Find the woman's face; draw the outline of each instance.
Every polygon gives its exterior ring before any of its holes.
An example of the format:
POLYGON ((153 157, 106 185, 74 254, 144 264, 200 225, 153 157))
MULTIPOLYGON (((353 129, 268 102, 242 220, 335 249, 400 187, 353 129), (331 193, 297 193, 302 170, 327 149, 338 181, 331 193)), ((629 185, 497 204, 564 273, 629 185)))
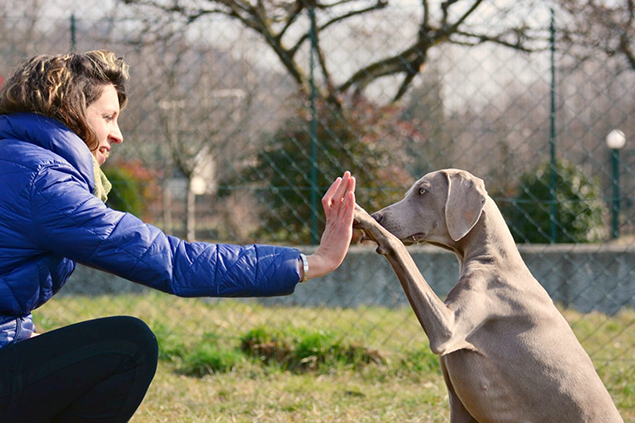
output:
POLYGON ((100 166, 105 162, 110 154, 112 144, 117 144, 123 142, 123 137, 118 125, 118 119, 120 112, 120 107, 116 89, 113 85, 106 85, 103 89, 101 96, 87 107, 86 111, 88 121, 92 128, 96 134, 99 141, 99 146, 96 150, 92 152, 100 166))

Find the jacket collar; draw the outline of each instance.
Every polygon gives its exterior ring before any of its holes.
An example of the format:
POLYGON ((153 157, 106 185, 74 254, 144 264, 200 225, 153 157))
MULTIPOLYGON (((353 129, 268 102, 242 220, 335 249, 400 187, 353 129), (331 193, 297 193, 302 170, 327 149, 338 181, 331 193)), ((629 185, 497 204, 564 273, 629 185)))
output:
POLYGON ((58 120, 42 115, 31 113, 16 113, 8 115, 0 115, 0 139, 16 139, 30 143, 51 151, 64 159, 72 166, 77 169, 88 185, 91 192, 95 191, 94 174, 91 152, 83 140, 58 120))

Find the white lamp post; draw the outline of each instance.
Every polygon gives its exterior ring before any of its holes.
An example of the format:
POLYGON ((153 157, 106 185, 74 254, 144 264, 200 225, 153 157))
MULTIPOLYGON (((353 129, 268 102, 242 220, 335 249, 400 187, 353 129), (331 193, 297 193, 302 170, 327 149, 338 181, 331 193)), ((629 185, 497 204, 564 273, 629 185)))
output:
POLYGON ((624 147, 626 139, 624 134, 621 130, 613 129, 606 137, 605 141, 607 146, 612 151, 612 184, 613 188, 612 205, 612 216, 611 235, 613 239, 617 239, 619 236, 619 225, 620 203, 619 174, 619 150, 624 147))

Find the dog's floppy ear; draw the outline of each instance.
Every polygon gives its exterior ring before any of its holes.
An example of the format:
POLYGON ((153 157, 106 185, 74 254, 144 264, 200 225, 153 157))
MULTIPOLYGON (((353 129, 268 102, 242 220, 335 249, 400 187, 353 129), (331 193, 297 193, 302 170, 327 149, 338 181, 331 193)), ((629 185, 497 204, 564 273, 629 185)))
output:
POLYGON ((451 171, 446 173, 448 181, 448 193, 445 208, 445 215, 447 228, 451 237, 455 242, 463 238, 474 226, 480 218, 486 199, 487 193, 482 180, 464 171, 451 171))

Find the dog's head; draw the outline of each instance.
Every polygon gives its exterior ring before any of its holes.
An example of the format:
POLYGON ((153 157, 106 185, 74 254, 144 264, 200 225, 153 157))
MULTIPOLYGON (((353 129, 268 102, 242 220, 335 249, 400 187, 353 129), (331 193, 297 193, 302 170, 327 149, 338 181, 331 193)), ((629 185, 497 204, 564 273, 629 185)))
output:
POLYGON ((418 180, 407 192, 404 199, 377 212, 372 215, 381 225, 407 245, 422 242, 427 242, 448 245, 461 239, 471 231, 480 218, 487 196, 483 181, 466 171, 454 169, 447 169, 430 173, 418 180))

